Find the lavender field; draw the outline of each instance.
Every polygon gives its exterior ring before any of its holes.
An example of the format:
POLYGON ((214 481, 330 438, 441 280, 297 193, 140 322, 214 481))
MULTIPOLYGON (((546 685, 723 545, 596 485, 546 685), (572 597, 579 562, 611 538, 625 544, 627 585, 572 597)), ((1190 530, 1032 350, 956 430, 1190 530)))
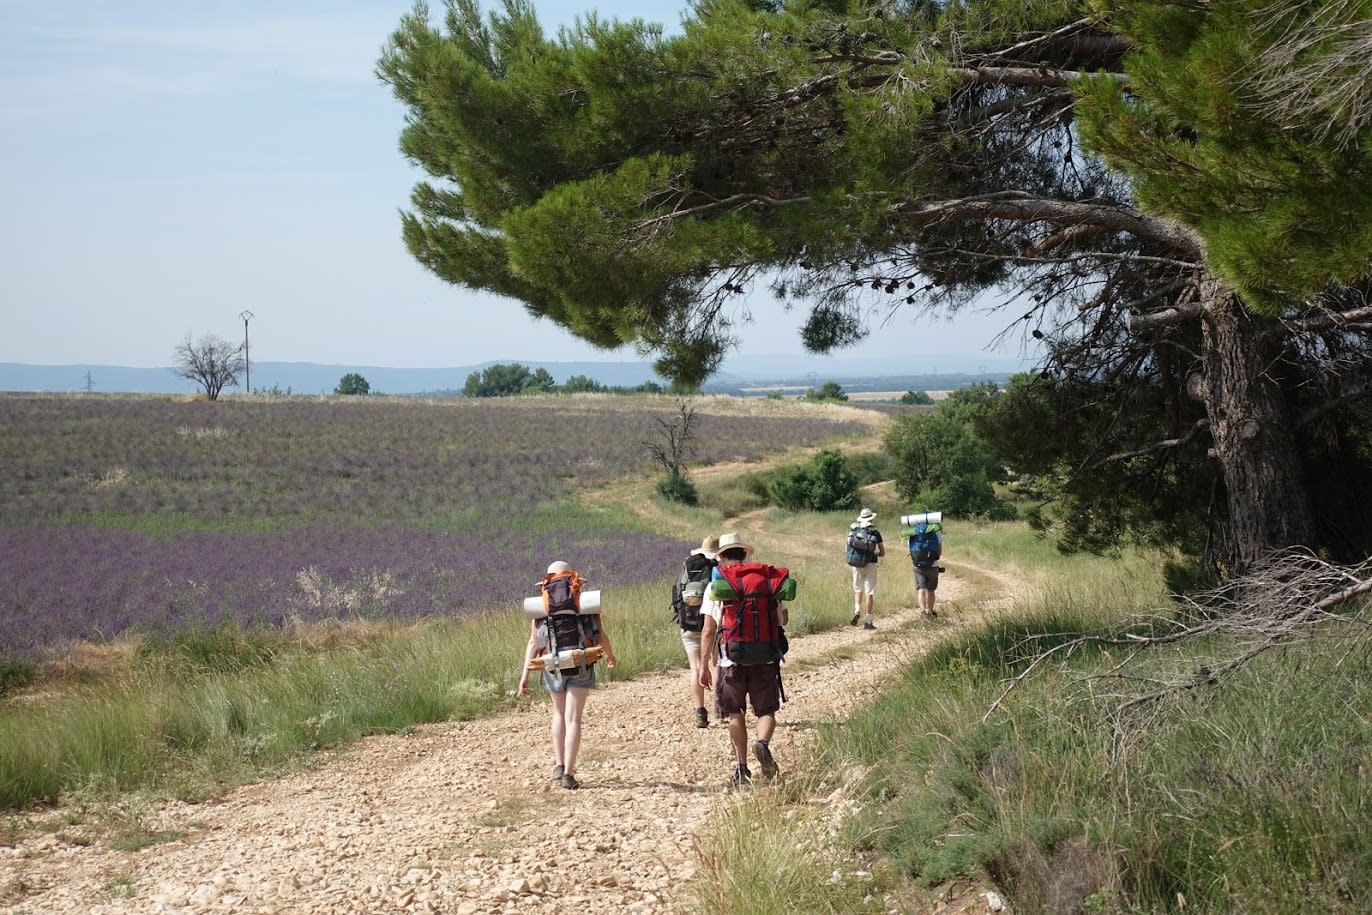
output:
MULTIPOLYGON (((73 640, 108 640, 129 631, 157 633, 198 625, 276 626, 287 620, 457 615, 510 604, 529 593, 549 558, 568 558, 601 586, 661 579, 691 545, 653 532, 631 518, 577 504, 574 493, 630 475, 654 474, 640 443, 654 436, 655 417, 670 418, 677 404, 666 398, 555 398, 439 401, 308 399, 186 401, 169 398, 2 395, 0 410, 0 657, 39 659, 73 640)), ((719 415, 699 408, 700 444, 695 460, 754 459, 784 446, 822 444, 864 428, 841 414, 719 415)))

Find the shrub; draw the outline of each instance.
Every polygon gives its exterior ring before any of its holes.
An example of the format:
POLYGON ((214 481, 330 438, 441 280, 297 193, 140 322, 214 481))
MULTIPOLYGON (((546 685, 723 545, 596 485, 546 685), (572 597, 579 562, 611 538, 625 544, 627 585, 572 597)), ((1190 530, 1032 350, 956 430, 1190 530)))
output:
POLYGON ((37 668, 33 662, 22 659, 0 657, 0 697, 32 685, 37 677, 37 668))
POLYGON ((776 479, 769 488, 769 496, 773 504, 788 510, 830 511, 856 508, 859 504, 857 475, 850 469, 842 453, 831 449, 825 449, 816 454, 809 465, 794 468, 776 479))
POLYGON ((878 452, 862 452, 848 458, 850 466, 857 476, 860 487, 892 479, 894 475, 893 462, 889 455, 878 452))
POLYGON ((682 474, 670 474, 660 480, 656 488, 658 494, 669 501, 675 502, 691 506, 697 505, 699 500, 698 493, 693 483, 682 474))

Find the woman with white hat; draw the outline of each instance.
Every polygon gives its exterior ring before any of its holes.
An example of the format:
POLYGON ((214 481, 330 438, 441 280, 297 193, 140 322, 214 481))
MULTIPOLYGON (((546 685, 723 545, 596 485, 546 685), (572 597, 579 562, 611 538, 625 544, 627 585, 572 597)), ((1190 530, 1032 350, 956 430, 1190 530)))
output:
MULTIPOLYGON (((580 597, 581 578, 566 561, 559 560, 550 564, 541 583, 547 615, 533 620, 517 691, 520 697, 527 693, 531 663, 537 652, 556 646, 565 635, 567 645, 581 639, 583 650, 591 643, 602 650, 608 668, 615 669, 616 658, 598 612, 582 609, 580 597), (565 605, 552 596, 555 592, 567 599, 565 605)), ((554 761, 552 779, 568 789, 577 789, 581 785, 575 774, 581 739, 583 711, 591 690, 596 689, 596 672, 593 660, 565 670, 543 670, 542 681, 552 699, 550 730, 554 761)))

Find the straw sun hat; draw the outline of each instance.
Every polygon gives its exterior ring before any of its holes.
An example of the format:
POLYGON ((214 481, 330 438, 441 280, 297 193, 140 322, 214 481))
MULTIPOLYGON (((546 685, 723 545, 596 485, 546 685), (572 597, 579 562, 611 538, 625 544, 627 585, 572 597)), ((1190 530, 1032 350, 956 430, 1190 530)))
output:
POLYGON ((752 548, 741 539, 737 533, 730 532, 721 535, 718 540, 718 552, 721 554, 731 549, 742 549, 746 556, 751 554, 752 548))
POLYGON ((712 559, 716 557, 719 546, 719 538, 715 536, 708 536, 703 539, 699 548, 693 551, 693 555, 704 555, 712 559))

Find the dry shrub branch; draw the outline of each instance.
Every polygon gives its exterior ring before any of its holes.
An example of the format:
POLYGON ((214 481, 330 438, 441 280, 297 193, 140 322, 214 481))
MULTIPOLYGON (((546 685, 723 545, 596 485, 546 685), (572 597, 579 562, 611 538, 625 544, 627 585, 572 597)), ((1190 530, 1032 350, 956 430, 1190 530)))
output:
MULTIPOLYGON (((1240 577, 1222 587, 1192 596, 1179 596, 1174 607, 1137 616, 1121 635, 1077 637, 1040 651, 1031 651, 1029 664, 1009 681, 983 717, 988 718, 1013 690, 1051 660, 1063 661, 1086 647, 1125 649, 1124 657, 1105 671, 1075 678, 1074 684, 1088 689, 1093 699, 1115 702, 1117 716, 1151 706, 1168 697, 1214 683, 1270 650, 1318 640, 1335 643, 1346 654, 1362 646, 1369 634, 1369 601, 1362 601, 1349 608, 1349 602, 1372 591, 1372 556, 1353 566, 1333 565, 1301 547, 1274 551, 1240 577), (1150 650, 1164 647, 1194 649, 1185 670, 1170 675, 1145 671, 1140 661, 1150 650), (1199 649, 1213 643, 1215 650, 1208 653, 1199 649), (1112 684, 1100 693, 1102 684, 1112 684)), ((1039 636, 1022 643, 1023 648, 1048 637, 1039 636)))

